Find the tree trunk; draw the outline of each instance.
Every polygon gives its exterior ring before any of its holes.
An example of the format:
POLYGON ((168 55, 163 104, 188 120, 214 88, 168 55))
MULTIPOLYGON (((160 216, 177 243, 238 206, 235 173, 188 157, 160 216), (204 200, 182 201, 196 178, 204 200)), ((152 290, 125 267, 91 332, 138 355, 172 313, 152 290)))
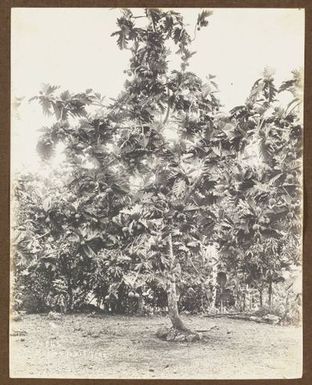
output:
POLYGON ((138 299, 138 310, 137 310, 139 315, 143 315, 144 307, 143 297, 141 294, 138 299))
POLYGON ((263 293, 262 289, 259 289, 259 298, 260 306, 262 309, 263 305, 263 293))
POLYGON ((73 292, 72 287, 70 282, 68 285, 68 307, 69 311, 72 311, 73 309, 73 292))
POLYGON ((168 309, 169 317, 171 321, 174 328, 180 330, 189 330, 185 326, 179 315, 178 308, 178 300, 176 288, 176 282, 175 273, 173 272, 175 260, 173 251, 172 240, 172 235, 170 234, 168 238, 169 246, 170 268, 170 277, 168 295, 168 309))
POLYGON ((179 315, 178 308, 177 300, 176 287, 176 282, 172 280, 171 280, 169 285, 168 300, 168 307, 169 317, 171 321, 174 328, 180 330, 188 330, 185 326, 179 315))
POLYGON ((224 272, 220 271, 217 275, 217 282, 219 286, 219 290, 220 306, 220 313, 223 314, 224 310, 224 295, 227 278, 226 274, 224 272))
POLYGON ((204 302, 204 289, 205 288, 201 287, 201 311, 203 312, 205 307, 204 302))
POLYGON ((269 281, 268 296, 268 304, 271 308, 272 304, 272 280, 270 277, 269 281))
POLYGON ((235 305, 236 309, 239 309, 237 310, 242 311, 242 300, 241 295, 240 284, 238 279, 236 279, 236 294, 235 299, 236 297, 235 305))
POLYGON ((246 311, 250 310, 250 295, 249 286, 250 285, 246 284, 246 288, 245 303, 245 307, 244 311, 246 311))
POLYGON ((209 310, 211 311, 215 309, 216 309, 217 288, 217 269, 216 265, 213 265, 212 268, 211 278, 212 284, 212 295, 211 300, 209 306, 209 310))
POLYGON ((223 298, 223 294, 221 290, 220 299, 220 312, 222 315, 224 311, 223 298))

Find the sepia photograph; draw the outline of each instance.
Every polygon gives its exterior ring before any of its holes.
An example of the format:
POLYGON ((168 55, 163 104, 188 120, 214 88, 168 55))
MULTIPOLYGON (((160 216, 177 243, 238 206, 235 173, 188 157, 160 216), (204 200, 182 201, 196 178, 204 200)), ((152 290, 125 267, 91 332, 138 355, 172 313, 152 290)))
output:
POLYGON ((134 379, 294 379, 303 376, 302 293, 303 195, 304 9, 285 8, 42 8, 11 8, 11 71, 10 302, 9 353, 11 378, 134 379))

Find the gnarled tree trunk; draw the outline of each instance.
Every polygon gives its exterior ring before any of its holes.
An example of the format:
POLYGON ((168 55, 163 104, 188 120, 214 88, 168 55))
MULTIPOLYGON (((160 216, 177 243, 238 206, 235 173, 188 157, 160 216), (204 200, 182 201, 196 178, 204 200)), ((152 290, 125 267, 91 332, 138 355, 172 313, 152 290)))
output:
POLYGON ((189 330, 185 326, 182 320, 179 315, 178 306, 178 299, 176 287, 176 281, 174 269, 175 259, 173 251, 172 240, 172 235, 170 234, 168 238, 169 247, 170 267, 170 279, 168 293, 168 309, 169 317, 171 321, 174 328, 180 330, 189 330))
POLYGON ((178 309, 178 305, 176 289, 176 284, 175 280, 171 280, 169 285, 168 296, 168 309, 169 317, 171 321, 174 328, 180 330, 188 330, 185 326, 179 315, 178 309))

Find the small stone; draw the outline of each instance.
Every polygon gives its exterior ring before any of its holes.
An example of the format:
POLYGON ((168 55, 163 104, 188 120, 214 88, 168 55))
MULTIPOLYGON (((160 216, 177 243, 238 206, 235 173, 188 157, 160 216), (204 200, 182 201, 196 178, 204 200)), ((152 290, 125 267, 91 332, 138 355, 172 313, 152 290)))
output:
POLYGON ((167 327, 162 327, 158 329, 156 333, 156 336, 161 339, 166 339, 167 336, 170 331, 171 330, 167 327))
POLYGON ((186 340, 186 336, 182 334, 179 335, 175 337, 175 341, 180 342, 184 342, 186 340))
POLYGON ((171 331, 170 329, 167 335, 166 338, 167 341, 171 341, 175 340, 176 335, 174 330, 171 329, 171 331))
POLYGON ((194 342, 198 340, 199 340, 199 339, 198 335, 192 334, 191 334, 187 336, 186 337, 187 342, 194 342))

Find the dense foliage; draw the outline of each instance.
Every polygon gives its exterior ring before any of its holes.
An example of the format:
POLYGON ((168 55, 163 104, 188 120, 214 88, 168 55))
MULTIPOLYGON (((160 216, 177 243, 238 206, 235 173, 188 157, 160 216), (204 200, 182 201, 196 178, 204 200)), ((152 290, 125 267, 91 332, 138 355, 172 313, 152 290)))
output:
MULTIPOLYGON (((35 99, 42 105, 44 113, 55 115, 55 124, 45 128, 38 144, 38 150, 47 168, 57 146, 63 145, 66 160, 46 178, 25 174, 19 176, 15 186, 16 212, 14 268, 15 272, 15 304, 35 312, 46 309, 75 310, 92 301, 112 312, 153 312, 165 309, 172 301, 178 303, 180 310, 193 312, 229 308, 244 310, 280 305, 278 312, 286 317, 298 297, 291 278, 300 267, 302 195, 301 185, 302 165, 302 129, 300 111, 300 74, 294 71, 293 77, 277 87, 268 69, 254 84, 245 104, 234 108, 229 113, 219 112, 222 106, 216 96, 217 86, 212 75, 205 82, 187 69, 193 53, 190 49, 192 39, 184 25, 182 16, 178 12, 147 9, 144 16, 134 16, 130 10, 124 10, 117 22, 119 30, 114 34, 121 49, 128 49, 131 53, 127 80, 123 91, 111 105, 104 105, 102 96, 90 89, 76 95, 47 84, 35 99), (181 61, 181 69, 168 70, 170 55, 168 44, 176 45, 181 61), (282 107, 278 96, 286 93, 292 96, 288 107, 282 107), (137 28, 137 20, 145 22, 137 28)), ((198 30, 207 25, 210 12, 203 11, 198 17, 196 26, 198 30)))

